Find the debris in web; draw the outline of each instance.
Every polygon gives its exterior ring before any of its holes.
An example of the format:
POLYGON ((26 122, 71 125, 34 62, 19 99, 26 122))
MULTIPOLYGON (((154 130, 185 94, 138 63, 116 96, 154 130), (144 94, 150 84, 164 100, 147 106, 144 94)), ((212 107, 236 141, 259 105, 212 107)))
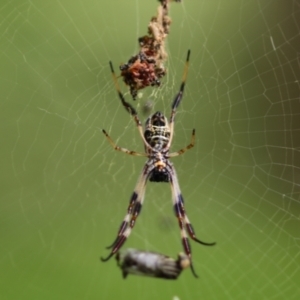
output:
POLYGON ((148 26, 148 34, 139 38, 138 39, 140 49, 138 54, 130 58, 127 63, 120 65, 121 75, 125 83, 130 88, 130 92, 134 100, 137 98, 137 91, 149 86, 160 86, 161 82, 160 79, 165 76, 166 72, 165 63, 168 56, 165 47, 165 40, 168 35, 171 22, 171 19, 168 14, 169 10, 169 2, 182 2, 179 0, 159 0, 160 4, 158 7, 156 16, 152 17, 148 26))

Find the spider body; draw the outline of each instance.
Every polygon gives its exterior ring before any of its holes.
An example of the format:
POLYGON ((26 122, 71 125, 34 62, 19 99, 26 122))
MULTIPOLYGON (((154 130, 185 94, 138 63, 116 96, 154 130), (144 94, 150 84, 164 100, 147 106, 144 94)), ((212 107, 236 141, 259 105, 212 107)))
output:
POLYGON ((118 95, 124 108, 130 113, 134 120, 144 144, 145 152, 143 153, 133 151, 117 146, 104 129, 103 132, 114 149, 130 155, 147 157, 148 159, 144 166, 132 195, 130 199, 126 214, 119 228, 116 239, 107 249, 113 248, 110 253, 106 258, 101 258, 102 261, 107 261, 122 247, 132 230, 140 213, 144 199, 146 184, 148 180, 154 182, 169 182, 172 194, 173 208, 180 228, 182 244, 186 255, 189 259, 191 269, 195 277, 197 277, 191 259, 191 247, 188 239, 188 235, 195 241, 204 245, 211 246, 216 243, 207 243, 200 240, 196 237, 194 230, 187 216, 184 206, 184 202, 179 185, 175 168, 169 159, 182 154, 193 147, 195 142, 195 128, 192 132, 191 144, 176 152, 170 153, 169 152, 174 132, 174 121, 176 110, 182 99, 188 67, 190 52, 188 50, 183 78, 179 91, 173 101, 170 119, 169 120, 159 111, 150 116, 146 122, 144 132, 136 111, 131 104, 126 101, 120 90, 114 70, 111 61, 110 64, 111 70, 118 95))

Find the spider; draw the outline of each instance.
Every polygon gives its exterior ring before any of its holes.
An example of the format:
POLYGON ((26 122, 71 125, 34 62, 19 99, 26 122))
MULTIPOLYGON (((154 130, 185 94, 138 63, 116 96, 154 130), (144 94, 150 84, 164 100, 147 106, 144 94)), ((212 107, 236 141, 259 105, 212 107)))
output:
POLYGON ((154 182, 169 182, 171 187, 172 197, 175 214, 178 220, 184 252, 189 258, 192 272, 195 277, 198 277, 194 270, 191 259, 191 249, 188 236, 195 241, 203 245, 210 246, 215 245, 215 243, 207 243, 198 239, 185 211, 183 197, 181 193, 175 169, 169 159, 170 158, 181 155, 194 146, 195 140, 195 128, 192 132, 191 143, 184 148, 176 152, 170 153, 169 152, 174 132, 174 121, 176 110, 180 103, 183 95, 189 64, 190 51, 188 49, 182 81, 179 91, 175 97, 171 109, 170 121, 159 111, 150 116, 146 122, 144 132, 136 111, 131 104, 126 101, 119 87, 112 63, 110 61, 110 67, 116 89, 122 104, 126 110, 130 113, 134 120, 144 144, 145 149, 145 153, 133 151, 117 146, 104 129, 102 130, 108 141, 115 150, 123 152, 130 155, 148 157, 148 159, 141 173, 129 202, 126 214, 120 226, 115 241, 106 249, 112 249, 109 255, 105 258, 101 258, 102 261, 108 261, 122 246, 130 234, 141 211, 144 198, 146 184, 147 180, 154 182))

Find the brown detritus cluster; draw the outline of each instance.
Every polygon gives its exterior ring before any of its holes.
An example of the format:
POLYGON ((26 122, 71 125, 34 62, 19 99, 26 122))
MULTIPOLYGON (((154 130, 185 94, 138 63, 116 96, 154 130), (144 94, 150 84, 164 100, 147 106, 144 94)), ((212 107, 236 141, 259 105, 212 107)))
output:
POLYGON ((167 58, 167 53, 165 49, 165 40, 169 32, 169 28, 171 23, 171 19, 168 15, 169 5, 170 2, 182 2, 179 0, 159 0, 160 4, 157 11, 157 15, 151 18, 148 28, 148 34, 138 39, 140 50, 138 54, 130 58, 128 62, 120 66, 121 74, 126 85, 130 86, 130 92, 134 100, 136 99, 137 91, 148 86, 160 86, 160 80, 166 73, 164 63, 167 58))

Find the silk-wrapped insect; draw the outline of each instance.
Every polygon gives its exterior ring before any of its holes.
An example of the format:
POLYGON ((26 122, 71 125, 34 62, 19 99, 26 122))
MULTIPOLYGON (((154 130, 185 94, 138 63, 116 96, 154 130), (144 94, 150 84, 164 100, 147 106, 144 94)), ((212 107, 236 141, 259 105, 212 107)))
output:
POLYGON ((129 274, 158 278, 169 279, 177 279, 183 269, 190 267, 190 260, 188 256, 183 253, 179 253, 177 260, 165 255, 159 253, 153 252, 143 251, 131 248, 124 250, 117 253, 116 258, 119 267, 121 268, 124 280, 129 274))

